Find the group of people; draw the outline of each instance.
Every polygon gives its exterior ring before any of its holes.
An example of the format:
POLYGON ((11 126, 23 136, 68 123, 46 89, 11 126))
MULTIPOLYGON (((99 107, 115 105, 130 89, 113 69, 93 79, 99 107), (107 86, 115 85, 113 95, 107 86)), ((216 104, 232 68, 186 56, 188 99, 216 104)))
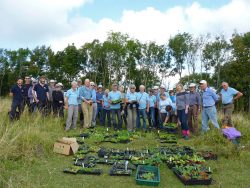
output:
POLYGON ((79 117, 81 127, 88 128, 92 126, 96 126, 96 120, 98 119, 101 126, 113 127, 116 130, 121 130, 124 124, 127 130, 132 132, 141 129, 145 131, 149 128, 156 129, 162 129, 166 123, 177 123, 181 126, 182 134, 185 139, 189 138, 191 132, 196 135, 199 131, 198 117, 200 112, 202 113, 202 122, 201 131, 205 132, 209 130, 208 121, 210 120, 215 128, 219 129, 217 114, 216 104, 220 99, 222 102, 223 116, 222 125, 233 126, 231 118, 234 107, 234 101, 241 97, 243 94, 233 88, 229 87, 228 83, 222 81, 222 90, 216 95, 216 91, 209 87, 205 80, 199 81, 200 92, 197 91, 197 85, 194 83, 189 84, 189 89, 185 90, 182 84, 177 84, 176 89, 176 94, 173 90, 167 91, 165 85, 155 86, 146 90, 144 85, 139 85, 139 91, 136 93, 136 86, 131 84, 125 93, 125 86, 120 86, 116 83, 112 84, 111 91, 104 89, 102 85, 98 85, 85 78, 83 85, 80 79, 71 83, 71 88, 64 93, 62 90, 63 85, 52 80, 49 81, 49 85, 46 84, 46 78, 42 75, 38 81, 32 80, 27 76, 23 85, 23 79, 18 79, 16 85, 12 87, 11 92, 13 99, 10 113, 9 114, 12 121, 16 116, 16 109, 18 108, 19 115, 23 111, 25 106, 27 105, 31 113, 35 112, 37 108, 43 115, 49 114, 52 110, 55 116, 63 117, 65 108, 67 111, 67 117, 65 131, 72 129, 76 129, 78 118, 79 117))

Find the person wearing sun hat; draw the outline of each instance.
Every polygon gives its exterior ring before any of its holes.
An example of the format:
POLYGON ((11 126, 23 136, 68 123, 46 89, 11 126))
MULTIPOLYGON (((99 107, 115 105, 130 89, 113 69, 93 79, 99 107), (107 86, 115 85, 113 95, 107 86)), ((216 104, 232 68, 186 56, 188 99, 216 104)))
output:
POLYGON ((196 91, 196 85, 195 83, 191 83, 189 86, 189 102, 188 117, 188 121, 189 129, 192 133, 197 134, 198 130, 198 116, 201 109, 201 97, 199 93, 197 92, 196 91))
POLYGON ((62 83, 58 83, 55 85, 55 89, 52 93, 52 100, 53 112, 54 116, 58 116, 62 118, 64 117, 63 106, 64 108, 64 96, 61 90, 63 86, 63 84, 62 83))
POLYGON ((96 97, 97 107, 96 118, 99 117, 100 122, 99 120, 101 126, 104 126, 103 115, 103 111, 102 102, 104 94, 103 91, 103 87, 100 83, 97 88, 96 97))
POLYGON ((34 90, 33 90, 38 81, 36 79, 32 79, 32 84, 28 91, 28 95, 30 102, 29 112, 31 113, 35 112, 36 108, 36 103, 34 99, 34 90))

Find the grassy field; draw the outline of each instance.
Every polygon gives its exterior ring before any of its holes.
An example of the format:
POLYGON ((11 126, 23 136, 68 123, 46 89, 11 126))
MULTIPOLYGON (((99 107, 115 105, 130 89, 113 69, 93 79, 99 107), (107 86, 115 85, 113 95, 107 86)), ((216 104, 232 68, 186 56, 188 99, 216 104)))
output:
MULTIPOLYGON (((136 186, 134 176, 130 177, 112 177, 107 174, 110 167, 102 166, 104 170, 104 174, 100 176, 80 175, 71 175, 62 173, 63 169, 71 164, 72 160, 72 156, 64 156, 53 153, 53 144, 57 139, 70 134, 79 133, 83 130, 79 129, 65 133, 64 130, 64 121, 56 118, 50 117, 44 119, 39 116, 30 116, 26 111, 18 122, 9 123, 7 112, 10 106, 10 100, 6 99, 0 99, 0 187, 71 187, 82 187, 86 188, 90 187, 115 188, 142 187, 144 186, 136 186)), ((180 138, 178 142, 181 145, 185 145, 200 149, 212 150, 218 154, 219 158, 217 161, 209 161, 205 163, 210 166, 213 171, 213 179, 215 180, 209 187, 235 188, 245 188, 250 187, 250 114, 235 114, 233 119, 236 127, 242 132, 241 146, 237 148, 230 142, 221 136, 220 132, 213 130, 204 135, 193 137, 187 142, 180 138)), ((155 139, 154 133, 147 133, 145 137, 127 144, 100 144, 103 146, 118 148, 140 148, 150 146, 157 146, 161 145, 155 139)), ((179 188, 184 186, 166 166, 166 164, 160 165, 161 181, 159 187, 170 188, 179 188)), ((93 144, 93 140, 89 139, 88 143, 93 144)), ((198 188, 204 186, 194 186, 198 188)))

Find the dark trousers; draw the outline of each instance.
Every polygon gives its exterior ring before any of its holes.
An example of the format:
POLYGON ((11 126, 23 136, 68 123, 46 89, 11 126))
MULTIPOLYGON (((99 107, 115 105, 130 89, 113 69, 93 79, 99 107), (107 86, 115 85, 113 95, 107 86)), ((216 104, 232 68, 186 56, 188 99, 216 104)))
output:
POLYGON ((52 103, 53 108, 53 112, 54 116, 60 117, 63 118, 64 116, 64 110, 63 103, 61 103, 53 101, 53 105, 52 103))
POLYGON ((121 129, 122 127, 121 113, 120 109, 111 109, 112 119, 112 123, 114 127, 114 129, 121 129), (117 123, 116 119, 117 120, 119 121, 117 123), (117 118, 116 117, 117 115, 117 118))
POLYGON ((37 103, 35 102, 31 103, 30 102, 29 112, 31 113, 35 112, 37 105, 37 103))
POLYGON ((101 106, 97 106, 96 118, 99 117, 99 119, 100 125, 104 126, 103 115, 103 108, 101 106))
POLYGON ((127 122, 128 110, 126 105, 124 109, 124 105, 126 104, 121 104, 121 109, 120 110, 124 112, 121 116, 122 118, 122 120, 127 127, 127 122))
POLYGON ((11 110, 9 114, 10 120, 19 119, 20 114, 23 112, 23 101, 12 101, 11 110), (18 112, 15 110, 18 109, 18 112))
POLYGON ((40 112, 42 115, 43 116, 44 116, 48 115, 49 111, 48 110, 48 105, 46 101, 40 101, 37 103, 37 107, 40 112))
POLYGON ((160 118, 159 109, 158 108, 154 108, 155 112, 155 122, 156 128, 160 128, 161 127, 160 124, 160 118))
POLYGON ((187 131, 189 130, 187 121, 188 119, 188 114, 185 113, 185 109, 181 110, 177 110, 177 114, 178 118, 181 123, 181 126, 182 130, 187 131))
POLYGON ((79 115, 80 125, 83 126, 84 122, 84 117, 82 109, 81 104, 78 104, 78 109, 79 115))
POLYGON ((111 121, 110 110, 104 109, 103 110, 103 121, 104 125, 103 123, 104 127, 106 123, 106 118, 107 116, 108 123, 108 127, 111 127, 111 121))
POLYGON ((25 96, 23 100, 23 110, 21 111, 23 111, 26 105, 27 105, 27 106, 30 112, 30 101, 28 97, 29 96, 25 96))

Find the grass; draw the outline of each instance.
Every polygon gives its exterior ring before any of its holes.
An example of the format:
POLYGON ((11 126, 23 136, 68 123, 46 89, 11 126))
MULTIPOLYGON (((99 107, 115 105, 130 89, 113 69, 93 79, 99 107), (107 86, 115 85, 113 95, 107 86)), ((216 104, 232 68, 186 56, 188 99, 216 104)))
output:
MULTIPOLYGON (((82 175, 72 175, 61 173, 64 168, 71 165, 72 160, 72 156, 64 156, 53 153, 53 144, 57 139, 67 135, 81 133, 81 128, 67 133, 64 132, 64 121, 51 117, 44 119, 38 115, 36 116, 31 116, 25 111, 20 120, 13 123, 9 123, 7 112, 10 106, 10 99, 0 99, 0 187, 67 187, 98 187, 112 188, 115 187, 123 188, 132 187, 145 187, 143 186, 136 186, 134 176, 130 177, 114 177, 107 175, 111 166, 100 166, 104 170, 104 174, 100 176, 82 175)), ((187 145, 199 149, 211 150, 218 153, 219 159, 216 161, 208 161, 207 163, 213 171, 213 177, 215 181, 210 187, 234 187, 241 188, 249 187, 250 183, 249 173, 250 161, 250 118, 249 114, 239 114, 234 114, 233 120, 237 128, 243 135, 241 141, 241 147, 238 148, 221 136, 220 132, 213 130, 204 135, 200 135, 186 141, 180 138, 178 142, 181 145, 187 145)), ((100 144, 103 146, 117 148, 140 148, 161 145, 156 141, 153 133, 147 133, 145 137, 127 144, 112 144, 108 143, 100 144)), ((180 181, 175 176, 163 163, 160 167, 161 181, 159 187, 170 188, 177 188, 184 187, 180 181)), ((93 144, 94 141, 90 139, 88 142, 93 144)), ((198 188, 204 186, 194 186, 198 188)))

